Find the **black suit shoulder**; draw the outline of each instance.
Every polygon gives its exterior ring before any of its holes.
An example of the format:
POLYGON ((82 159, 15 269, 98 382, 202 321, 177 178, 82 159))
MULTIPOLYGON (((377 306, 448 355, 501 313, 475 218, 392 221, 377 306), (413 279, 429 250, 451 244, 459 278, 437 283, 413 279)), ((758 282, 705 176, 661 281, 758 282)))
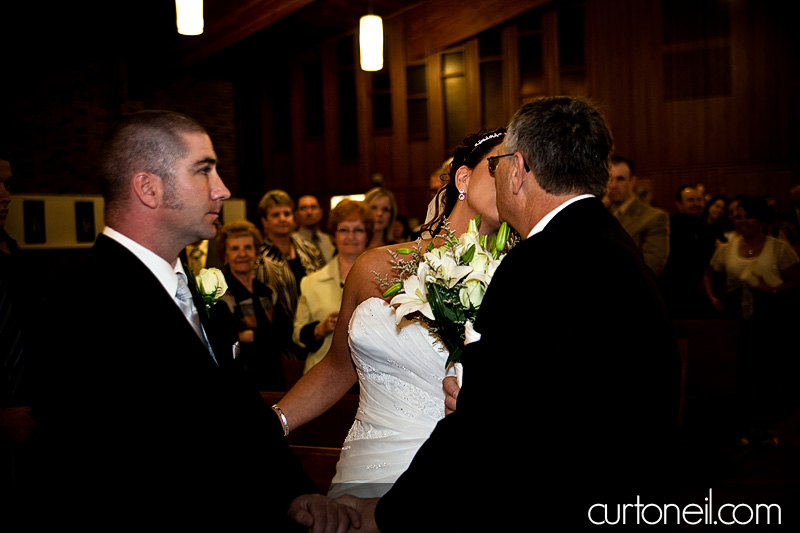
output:
POLYGON ((101 234, 81 275, 83 289, 80 300, 60 325, 54 351, 60 345, 70 347, 68 358, 63 348, 54 355, 49 374, 50 393, 42 406, 47 439, 46 458, 54 465, 52 485, 62 490, 53 500, 61 501, 66 491, 71 506, 78 510, 98 500, 121 512, 140 509, 145 517, 159 511, 203 515, 210 503, 229 513, 235 505, 240 516, 259 515, 258 521, 275 524, 283 521, 288 504, 295 496, 317 490, 286 443, 275 416, 234 365, 217 366, 171 297, 147 267, 125 248, 101 234), (82 478, 81 488, 72 487, 72 479, 82 478))

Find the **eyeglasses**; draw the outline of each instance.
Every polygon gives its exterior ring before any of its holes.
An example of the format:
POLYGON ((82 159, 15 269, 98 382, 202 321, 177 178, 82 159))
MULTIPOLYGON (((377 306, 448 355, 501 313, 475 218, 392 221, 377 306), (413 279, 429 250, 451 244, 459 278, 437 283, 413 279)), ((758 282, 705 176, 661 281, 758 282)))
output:
POLYGON ((337 228, 336 231, 339 235, 345 236, 351 234, 358 237, 363 236, 366 232, 366 230, 362 228, 348 229, 350 228, 337 228))
MULTIPOLYGON (((500 155, 487 158, 488 170, 491 176, 494 178, 497 167, 499 159, 506 157, 514 156, 514 153, 510 153, 508 154, 500 155)), ((525 171, 529 172, 530 170, 523 156, 523 160, 525 171)))

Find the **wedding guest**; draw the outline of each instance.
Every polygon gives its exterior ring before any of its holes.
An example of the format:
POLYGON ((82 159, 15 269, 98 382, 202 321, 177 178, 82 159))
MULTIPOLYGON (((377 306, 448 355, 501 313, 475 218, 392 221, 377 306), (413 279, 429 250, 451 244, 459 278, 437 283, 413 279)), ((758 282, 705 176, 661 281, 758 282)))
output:
POLYGON ((11 165, 8 160, 0 158, 0 494, 8 504, 7 517, 11 517, 17 510, 11 497, 19 492, 24 472, 21 457, 36 430, 36 422, 32 415, 31 398, 24 384, 24 370, 37 334, 33 329, 33 314, 27 303, 32 300, 29 287, 22 275, 21 266, 18 261, 18 247, 16 241, 6 233, 5 226, 11 199, 10 192, 12 176, 11 165))
POLYGON ((394 195, 391 191, 383 187, 375 187, 366 192, 364 201, 373 210, 374 220, 374 231, 372 239, 367 248, 375 248, 395 243, 393 237, 393 230, 394 222, 398 213, 398 210, 394 195))
POLYGON ((724 235, 727 241, 732 241, 737 235, 735 228, 736 228, 735 217, 736 213, 736 209, 740 201, 745 195, 738 194, 731 198, 728 202, 726 210, 726 222, 724 235))
POLYGON ((406 242, 410 240, 411 232, 409 223, 406 217, 403 214, 399 213, 395 219, 392 232, 392 238, 393 242, 406 242))
POLYGON ((321 253, 326 264, 329 262, 335 253, 335 247, 330 235, 324 232, 320 229, 320 225, 323 218, 323 211, 316 196, 308 194, 299 197, 297 203, 296 217, 297 221, 297 232, 307 240, 315 244, 321 253))
POLYGON ((695 319, 708 317, 711 311, 702 289, 703 274, 714 251, 715 241, 706 230, 706 225, 702 217, 704 202, 700 191, 694 186, 680 186, 675 195, 676 212, 670 217, 670 230, 669 257, 662 273, 658 280, 663 297, 674 319, 695 319))
POLYGON ((678 414, 679 356, 671 322, 652 275, 630 237, 599 200, 607 186, 612 137, 599 111, 583 100, 571 96, 534 99, 520 108, 511 120, 502 150, 489 161, 494 173, 499 214, 525 238, 511 250, 495 272, 473 327, 481 339, 466 345, 463 356, 464 384, 458 394, 456 411, 442 419, 391 489, 379 499, 347 499, 362 508, 363 531, 371 531, 373 514, 381 533, 413 531, 421 523, 426 530, 470 531, 478 524, 489 524, 492 531, 516 531, 534 523, 541 509, 563 531, 597 529, 589 520, 603 520, 602 512, 592 515, 592 504, 643 501, 660 505, 672 503, 669 476, 673 470, 678 414), (623 322, 630 341, 616 346, 611 357, 599 357, 597 341, 623 322), (603 257, 587 273, 585 257, 603 257), (522 374, 524 382, 509 386, 509 378, 522 374), (510 307, 523 294, 530 294, 530 301, 510 307), (537 491, 533 508, 530 491, 537 491), (503 490, 499 487, 537 487, 503 490))
POLYGON ((637 178, 635 172, 635 165, 633 161, 620 155, 614 155, 611 159, 611 175, 607 193, 608 209, 620 222, 623 227, 631 236, 642 252, 646 263, 653 271, 656 276, 660 275, 667 261, 669 254, 669 216, 667 212, 646 204, 639 199, 636 188, 637 178))
POLYGON ((727 242, 725 231, 727 220, 727 205, 728 201, 726 195, 717 195, 710 198, 705 204, 701 218, 707 225, 703 227, 708 234, 708 240, 714 239, 714 250, 723 243, 727 242))
POLYGON ((338 318, 344 284, 351 269, 356 260, 366 249, 367 243, 371 241, 373 222, 372 211, 362 202, 345 199, 338 203, 330 213, 329 222, 330 231, 334 236, 337 253, 332 261, 321 269, 303 278, 301 282, 301 293, 294 322, 293 341, 310 351, 306 359, 303 373, 307 372, 324 358, 329 349, 338 318))
MULTIPOLYGON (((399 249, 412 247, 416 244, 408 242, 381 248, 369 249, 360 256, 348 273, 336 326, 328 354, 295 384, 279 403, 285 433, 300 426, 325 412, 358 382, 360 395, 358 412, 344 444, 329 495, 348 493, 374 496, 384 493, 405 469, 419 447, 444 414, 444 393, 441 387, 449 352, 420 321, 402 318, 398 323, 394 308, 383 295, 386 288, 379 280, 399 275, 393 267, 393 256, 399 249)), ((505 129, 470 134, 456 149, 448 183, 440 192, 440 208, 427 227, 430 237, 421 242, 422 251, 432 242, 436 246, 443 246, 443 224, 446 216, 450 228, 457 236, 467 231, 470 220, 481 214, 480 232, 487 235, 494 233, 500 225, 494 198, 494 184, 489 172, 488 158, 498 155, 505 129)))
POLYGON ((800 254, 800 183, 796 183, 789 188, 789 206, 781 215, 781 228, 786 236, 794 251, 800 254))
POLYGON ((221 527, 237 529, 258 524, 272 530, 335 531, 335 522, 351 516, 348 510, 320 495, 272 421, 273 415, 255 388, 247 386, 232 360, 234 339, 207 317, 205 303, 178 256, 189 243, 214 237, 221 204, 230 194, 217 171, 217 157, 209 135, 195 120, 171 111, 143 111, 123 117, 104 146, 100 165, 104 187, 106 225, 73 286, 81 288, 52 322, 54 349, 46 391, 50 394, 36 407, 47 445, 47 476, 38 487, 43 496, 31 520, 41 517, 49 524, 56 515, 60 525, 93 530, 124 522, 126 527, 221 527), (290 517, 303 525, 292 529, 290 517))
POLYGON ((237 359, 259 390, 276 391, 284 390, 286 385, 282 361, 283 353, 290 349, 280 341, 289 339, 291 324, 277 297, 276 291, 256 279, 254 270, 257 250, 261 249, 262 238, 257 226, 245 220, 235 220, 222 225, 217 236, 218 255, 222 258, 223 268, 229 291, 221 298, 228 306, 236 321, 241 352, 237 359))
POLYGON ((800 300, 800 259, 788 243, 766 233, 772 214, 763 198, 745 195, 737 204, 735 218, 739 237, 719 247, 713 256, 704 276, 704 289, 711 303, 725 318, 739 321, 738 336, 739 341, 738 358, 739 398, 743 421, 743 444, 774 440, 774 424, 789 406, 797 384, 796 380, 790 378, 797 350, 787 347, 797 344, 793 332, 800 316, 797 311, 800 300))
POLYGON ((791 186, 789 193, 790 205, 786 211, 781 215, 782 223, 782 228, 790 243, 796 252, 800 255, 800 183, 796 183, 791 186))
MULTIPOLYGON (((271 190, 264 195, 259 203, 258 210, 263 227, 264 243, 258 253, 255 272, 259 281, 276 289, 282 306, 293 323, 300 291, 300 283, 303 277, 323 267, 325 262, 318 248, 311 242, 302 237, 295 232, 294 203, 290 196, 282 190, 271 190)), ((305 358, 307 354, 298 347, 295 350, 297 358, 305 358)))

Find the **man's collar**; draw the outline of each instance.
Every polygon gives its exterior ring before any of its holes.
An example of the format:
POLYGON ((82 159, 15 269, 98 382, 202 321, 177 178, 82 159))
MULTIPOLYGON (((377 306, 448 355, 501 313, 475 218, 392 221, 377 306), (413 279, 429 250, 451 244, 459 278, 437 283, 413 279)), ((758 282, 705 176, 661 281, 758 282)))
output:
POLYGON ((636 195, 632 195, 615 210, 619 212, 619 214, 625 214, 630 207, 635 201, 636 199, 636 195))
POLYGON ((593 198, 595 195, 587 194, 582 194, 567 200, 551 211, 540 220, 534 227, 528 235, 527 239, 543 230, 553 217, 569 205, 579 200, 587 198, 593 198))

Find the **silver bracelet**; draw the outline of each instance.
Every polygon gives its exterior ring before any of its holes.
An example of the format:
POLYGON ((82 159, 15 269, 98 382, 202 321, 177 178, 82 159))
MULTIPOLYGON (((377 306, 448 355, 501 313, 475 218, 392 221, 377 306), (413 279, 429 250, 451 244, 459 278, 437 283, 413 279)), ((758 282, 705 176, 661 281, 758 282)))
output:
POLYGON ((289 432, 289 428, 287 419, 282 409, 276 404, 272 406, 272 410, 277 414, 281 422, 283 429, 284 433, 284 437, 288 436, 289 432))

